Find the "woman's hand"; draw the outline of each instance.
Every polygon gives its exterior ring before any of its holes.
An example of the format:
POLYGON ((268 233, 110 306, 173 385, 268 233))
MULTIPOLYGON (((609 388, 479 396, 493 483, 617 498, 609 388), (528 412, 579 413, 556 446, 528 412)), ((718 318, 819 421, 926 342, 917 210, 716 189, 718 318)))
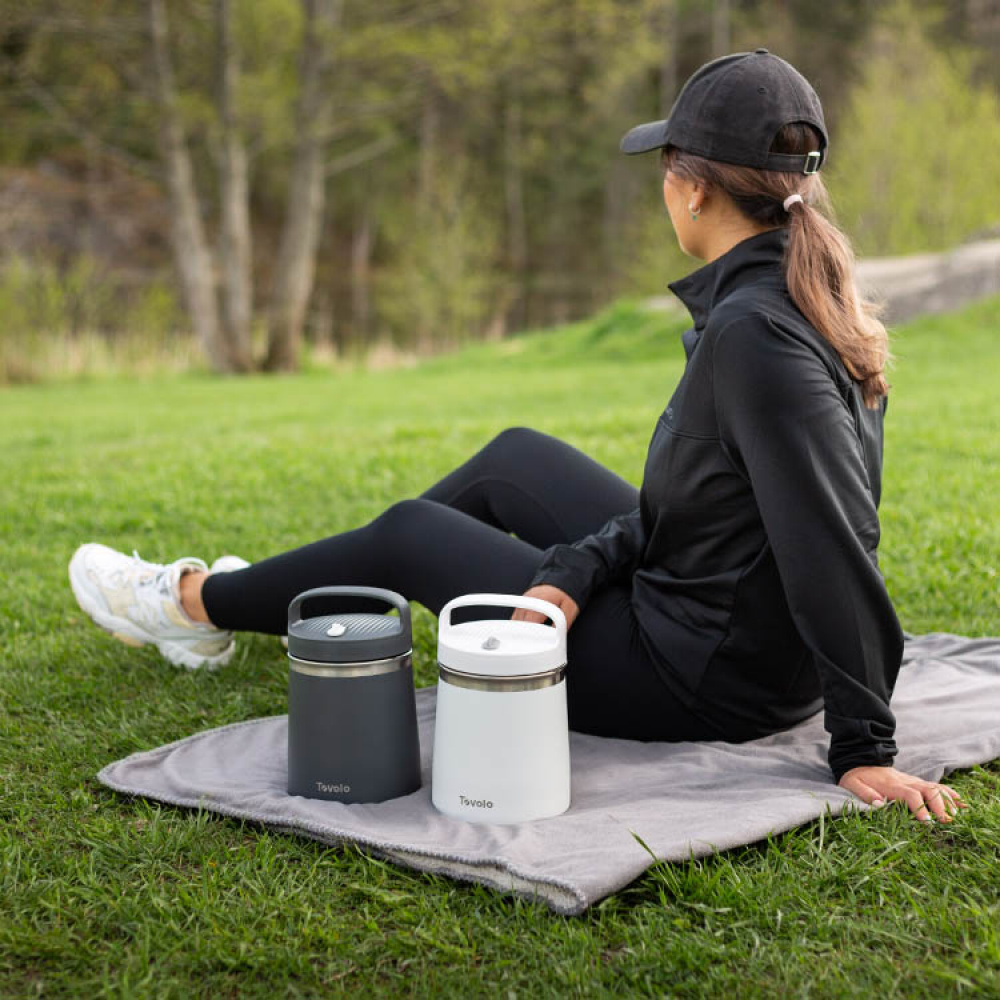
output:
POLYGON ((932 814, 943 822, 951 822, 958 809, 968 807, 955 790, 946 785, 923 780, 891 767, 869 766, 860 766, 847 771, 840 779, 839 786, 848 789, 870 805, 879 806, 890 800, 904 800, 916 818, 925 822, 932 822, 932 814))
MULTIPOLYGON (((529 589, 522 596, 535 598, 547 601, 559 607, 564 613, 568 630, 571 626, 579 613, 579 607, 573 599, 563 591, 553 586, 543 584, 529 589)), ((512 620, 519 620, 531 622, 543 623, 547 620, 544 615, 538 612, 524 609, 517 609, 512 616, 512 620)))

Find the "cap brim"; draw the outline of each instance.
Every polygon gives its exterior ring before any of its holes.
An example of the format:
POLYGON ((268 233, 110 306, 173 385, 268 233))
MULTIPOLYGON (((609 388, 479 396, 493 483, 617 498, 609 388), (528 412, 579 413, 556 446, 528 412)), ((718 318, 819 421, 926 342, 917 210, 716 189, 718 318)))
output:
POLYGON ((620 145, 621 151, 627 154, 639 154, 663 147, 667 142, 668 119, 639 125, 631 129, 622 139, 620 145))

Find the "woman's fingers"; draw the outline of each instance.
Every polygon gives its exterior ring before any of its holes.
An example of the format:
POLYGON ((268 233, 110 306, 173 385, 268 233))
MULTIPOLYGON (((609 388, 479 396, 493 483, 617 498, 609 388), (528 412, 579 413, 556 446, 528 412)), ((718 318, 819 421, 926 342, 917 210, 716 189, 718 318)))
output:
POLYGON ((870 805, 877 807, 881 806, 885 804, 884 796, 876 789, 858 777, 852 777, 847 780, 843 786, 870 805))
POLYGON ((922 782, 908 789, 907 801, 916 817, 924 821, 931 821, 932 815, 942 822, 952 822, 960 807, 964 808, 968 807, 953 790, 947 787, 928 782, 922 782))
MULTIPOLYGON (((927 822, 931 821, 930 811, 922 793, 918 788, 911 786, 899 785, 883 793, 856 776, 843 785, 865 802, 875 807, 883 806, 886 800, 903 800, 917 819, 927 822)), ((944 813, 940 795, 936 800, 940 809, 939 818, 950 820, 944 813)))
POLYGON ((956 816, 960 808, 965 807, 963 803, 956 802, 952 793, 943 786, 940 787, 944 805, 951 816, 956 816))
POLYGON ((899 797, 905 801, 916 818, 924 822, 931 822, 932 820, 930 811, 927 806, 922 793, 918 788, 911 786, 904 786, 902 793, 899 797))
POLYGON ((968 807, 959 794, 949 786, 927 781, 890 767, 885 768, 863 766, 847 771, 839 783, 870 804, 876 805, 889 800, 904 801, 916 819, 931 823, 935 817, 942 822, 951 822, 959 809, 968 807))
MULTIPOLYGON (((544 584, 527 590, 523 596, 540 598, 554 604, 562 610, 567 622, 567 628, 571 626, 579 613, 579 608, 576 603, 569 595, 557 588, 544 584)), ((548 620, 544 614, 527 609, 518 609, 510 616, 513 620, 542 623, 548 620)))
POLYGON ((968 804, 962 800, 959 794, 949 786, 938 784, 939 785, 930 784, 924 792, 925 798, 933 812, 941 818, 945 818, 950 821, 951 817, 957 814, 960 808, 968 808, 968 804), (941 812, 937 807, 939 803, 941 812))
POLYGON ((945 785, 938 785, 950 797, 955 810, 957 813, 958 808, 969 808, 968 804, 961 797, 959 793, 949 786, 945 785))
MULTIPOLYGON (((512 620, 516 620, 539 623, 543 623, 550 620, 545 616, 538 612, 526 609, 517 609, 512 616, 512 620)), ((571 626, 578 613, 575 603, 568 603, 559 602, 557 605, 564 613, 567 623, 567 628, 571 626)))
POLYGON ((946 798, 939 786, 928 783, 921 790, 921 795, 930 811, 940 820, 944 822, 952 822, 952 817, 946 805, 946 798))
POLYGON ((534 622, 543 622, 546 620, 544 616, 538 612, 523 608, 519 608, 514 610, 511 616, 512 620, 534 622))

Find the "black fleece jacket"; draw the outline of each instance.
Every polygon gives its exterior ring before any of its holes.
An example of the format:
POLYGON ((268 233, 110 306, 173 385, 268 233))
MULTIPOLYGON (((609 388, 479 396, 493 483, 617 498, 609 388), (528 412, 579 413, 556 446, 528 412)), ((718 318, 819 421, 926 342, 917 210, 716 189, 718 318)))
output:
POLYGON ((689 706, 723 721, 736 739, 749 739, 788 727, 823 707, 831 740, 828 760, 836 781, 851 767, 893 763, 895 721, 889 704, 902 656, 902 633, 877 563, 884 407, 869 410, 835 350, 808 322, 790 299, 781 264, 788 232, 775 229, 744 241, 721 257, 669 287, 688 307, 695 326, 682 336, 688 359, 684 374, 652 434, 637 510, 612 519, 595 535, 548 549, 532 583, 557 585, 582 607, 595 590, 613 582, 631 581, 633 605, 642 641, 666 685, 689 706))

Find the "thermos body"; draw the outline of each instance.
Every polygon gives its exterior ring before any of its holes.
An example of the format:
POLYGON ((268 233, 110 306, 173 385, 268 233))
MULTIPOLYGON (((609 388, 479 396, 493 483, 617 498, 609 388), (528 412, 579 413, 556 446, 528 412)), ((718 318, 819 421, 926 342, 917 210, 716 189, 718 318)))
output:
POLYGON ((290 658, 289 704, 288 767, 288 794, 346 802, 373 802, 408 794, 420 786, 419 749, 413 690, 412 659, 410 655, 372 664, 392 668, 384 672, 368 674, 322 670, 329 666, 290 658))
POLYGON ((288 794, 348 803, 377 802, 414 792, 420 787, 420 757, 412 669, 412 644, 409 609, 404 599, 394 592, 358 587, 328 587, 306 592, 295 599, 289 609, 289 657, 288 794), (376 598, 399 609, 400 618, 369 614, 341 614, 299 618, 305 601, 346 597, 376 598))
POLYGON ((443 766, 435 766, 432 786, 434 806, 447 815, 480 823, 515 823, 560 814, 570 806, 570 766, 565 681, 538 691, 471 690, 459 688, 443 679, 438 684, 437 714, 442 735, 435 745, 435 763, 440 759, 443 766), (453 747, 463 747, 460 761, 448 766, 442 757, 453 747))
POLYGON ((440 614, 438 651, 439 673, 432 781, 432 802, 445 815, 477 823, 517 823, 559 815, 569 807, 571 779, 566 689, 566 631, 564 615, 555 605, 530 598, 480 593, 463 597, 447 604, 440 614), (551 617, 556 627, 510 620, 485 620, 452 625, 451 610, 469 605, 531 608, 551 617))

